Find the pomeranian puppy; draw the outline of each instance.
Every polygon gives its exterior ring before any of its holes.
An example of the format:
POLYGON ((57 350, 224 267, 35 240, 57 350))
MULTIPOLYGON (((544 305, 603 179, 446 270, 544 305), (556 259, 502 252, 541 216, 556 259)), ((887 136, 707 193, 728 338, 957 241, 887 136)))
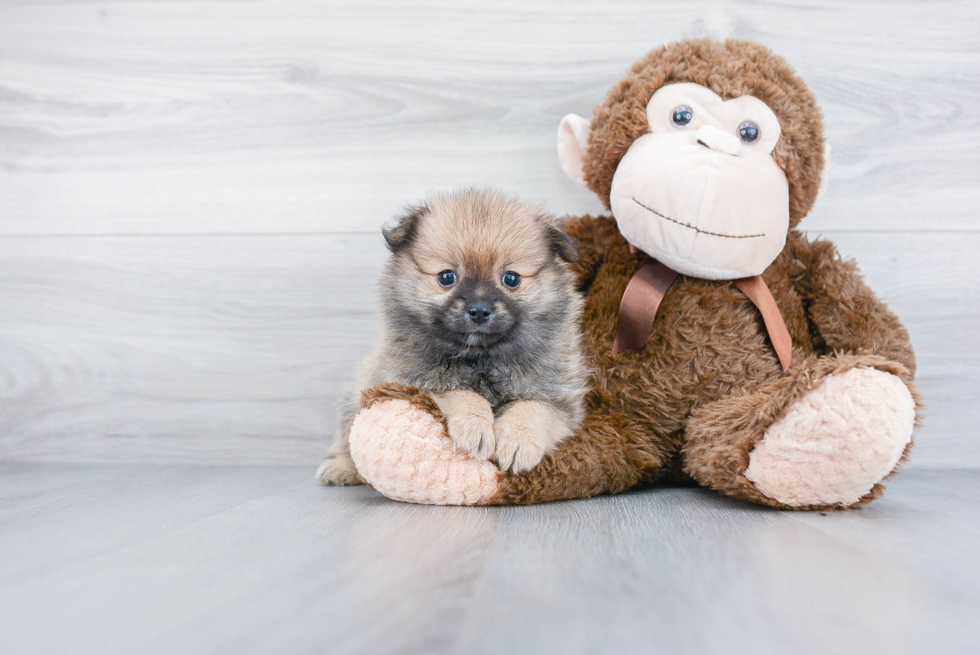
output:
POLYGON ((316 474, 325 485, 361 484, 349 452, 348 431, 358 408, 360 390, 390 381, 416 387, 429 392, 445 416, 449 435, 457 446, 476 458, 494 460, 501 468, 519 472, 530 470, 551 450, 578 428, 583 418, 588 375, 581 344, 580 323, 583 302, 567 263, 575 260, 575 245, 552 218, 540 210, 492 191, 470 190, 431 198, 382 230, 391 255, 380 283, 382 338, 373 355, 367 360, 354 392, 342 412, 343 424, 329 456, 316 474))

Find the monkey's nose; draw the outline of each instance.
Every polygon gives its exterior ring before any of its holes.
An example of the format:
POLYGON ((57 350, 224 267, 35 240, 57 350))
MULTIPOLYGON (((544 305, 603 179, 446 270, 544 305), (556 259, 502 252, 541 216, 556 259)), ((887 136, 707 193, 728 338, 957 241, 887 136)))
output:
POLYGON ((697 142, 716 152, 736 156, 739 154, 741 147, 741 141, 734 135, 726 132, 712 125, 704 125, 697 130, 696 134, 697 142))
POLYGON ((485 323, 491 316, 493 312, 492 306, 488 302, 479 301, 471 304, 467 307, 467 312, 472 322, 478 325, 485 323))

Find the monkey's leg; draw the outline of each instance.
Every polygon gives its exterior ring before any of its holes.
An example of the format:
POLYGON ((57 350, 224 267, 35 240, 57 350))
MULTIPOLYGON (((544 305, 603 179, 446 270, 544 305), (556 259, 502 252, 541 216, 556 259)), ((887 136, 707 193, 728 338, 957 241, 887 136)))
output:
POLYGON ((444 417, 430 396, 416 389, 395 385, 381 385, 365 392, 359 413, 350 434, 351 452, 359 472, 369 484, 393 499, 428 504, 484 505, 489 504, 523 504, 620 492, 634 485, 661 466, 659 451, 622 416, 599 412, 587 417, 581 429, 544 458, 537 467, 523 474, 504 472, 490 462, 474 459, 456 447, 446 433, 444 417))
POLYGON ((884 489, 880 482, 894 472, 912 445, 912 433, 917 421, 918 402, 915 392, 902 379, 908 372, 902 365, 877 356, 838 355, 805 360, 786 375, 751 392, 741 393, 710 403, 695 411, 688 424, 683 452, 684 470, 701 484, 731 496, 776 507, 792 509, 832 509, 856 506, 879 497, 884 489))
POLYGON ((528 504, 622 492, 651 477, 664 465, 665 459, 654 438, 640 430, 622 415, 604 408, 586 416, 580 429, 561 443, 555 450, 547 454, 535 468, 521 474, 501 473, 499 477, 499 489, 496 495, 482 504, 528 504))

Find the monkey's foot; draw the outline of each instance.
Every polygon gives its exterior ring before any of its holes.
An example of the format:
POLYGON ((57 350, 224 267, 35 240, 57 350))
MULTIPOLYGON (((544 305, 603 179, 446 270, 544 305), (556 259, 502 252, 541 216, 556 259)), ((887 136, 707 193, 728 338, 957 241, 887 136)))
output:
POLYGON ((856 368, 834 375, 828 375, 819 386, 798 400, 784 417, 771 426, 749 455, 749 467, 744 474, 762 494, 790 507, 839 505, 847 506, 858 502, 879 482, 895 469, 911 439, 915 423, 916 403, 908 387, 896 375, 870 368, 856 368))
POLYGON ((406 502, 448 505, 473 505, 485 502, 497 494, 499 469, 491 462, 475 460, 455 445, 446 432, 445 423, 423 408, 405 399, 380 399, 360 411, 353 423, 349 437, 351 454, 360 475, 373 487, 389 498, 406 502))

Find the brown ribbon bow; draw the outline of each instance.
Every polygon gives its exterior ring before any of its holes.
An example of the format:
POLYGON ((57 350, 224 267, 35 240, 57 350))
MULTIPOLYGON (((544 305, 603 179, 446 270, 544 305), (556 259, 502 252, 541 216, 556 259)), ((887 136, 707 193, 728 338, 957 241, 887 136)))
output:
MULTIPOLYGON (((646 261, 630 280, 622 298, 615 340, 613 346, 613 353, 638 349, 644 346, 651 333, 658 308, 665 295, 677 278, 678 273, 661 263, 648 257, 646 261)), ((792 340, 775 300, 762 277, 755 276, 735 280, 735 284, 753 303, 761 313, 769 336, 784 371, 789 369, 792 357, 792 340)))

